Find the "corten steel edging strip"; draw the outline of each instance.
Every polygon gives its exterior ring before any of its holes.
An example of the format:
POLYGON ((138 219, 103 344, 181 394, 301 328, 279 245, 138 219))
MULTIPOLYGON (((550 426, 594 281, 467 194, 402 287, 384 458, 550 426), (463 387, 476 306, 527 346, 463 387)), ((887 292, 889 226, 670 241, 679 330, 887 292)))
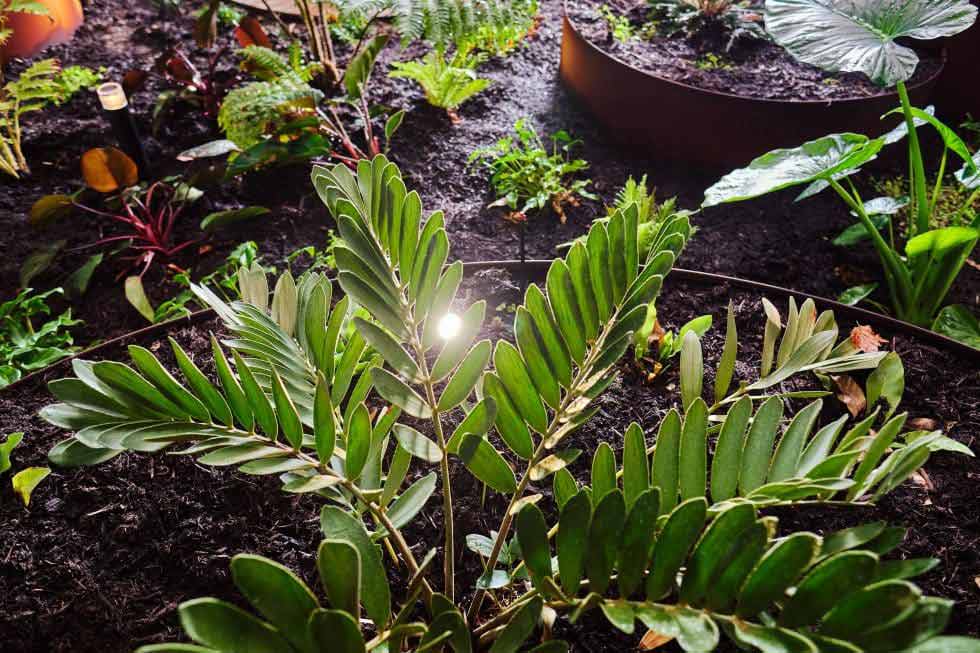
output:
MULTIPOLYGON (((718 285, 725 284, 767 295, 812 299, 819 307, 833 309, 838 317, 842 316, 850 321, 872 325, 886 334, 900 333, 914 337, 931 345, 948 350, 975 362, 980 370, 980 350, 929 330, 877 313, 853 306, 849 306, 836 301, 783 287, 725 275, 675 268, 670 272, 668 283, 676 281, 706 285, 718 285)), ((1 394, 49 375, 61 367, 68 367, 74 359, 92 356, 111 348, 158 334, 162 335, 174 327, 187 326, 211 319, 216 316, 212 309, 205 309, 193 313, 189 316, 147 327, 121 335, 75 354, 40 370, 34 371, 0 390, 1 394)), ((502 269, 527 279, 543 278, 553 260, 500 260, 492 261, 464 262, 464 273, 469 274, 483 270, 502 269)))
MULTIPOLYGON (((893 124, 880 119, 882 115, 900 105, 896 92, 871 97, 830 100, 781 100, 754 98, 699 88, 643 71, 607 53, 584 37, 568 16, 566 3, 561 48, 560 79, 585 106, 614 141, 653 158, 665 158, 720 169, 745 165, 754 158, 773 149, 791 147, 834 133, 853 132, 877 136, 893 124)), ((924 106, 943 70, 942 64, 933 76, 908 88, 913 104, 924 106)))

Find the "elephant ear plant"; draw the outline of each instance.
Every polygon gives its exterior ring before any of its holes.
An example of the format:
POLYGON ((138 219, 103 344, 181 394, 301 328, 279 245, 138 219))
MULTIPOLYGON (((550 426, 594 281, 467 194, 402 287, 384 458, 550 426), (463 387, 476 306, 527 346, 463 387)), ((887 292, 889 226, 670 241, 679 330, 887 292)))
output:
POLYGON ((616 379, 617 367, 691 232, 686 215, 665 220, 647 255, 639 255, 637 206, 625 205, 552 264, 542 285, 531 284, 515 314, 513 341, 480 339, 486 302, 476 301, 458 315, 463 264, 446 264, 450 247, 441 212, 427 213, 394 164, 381 156, 356 166, 315 167, 312 182, 338 224, 337 283, 345 294, 334 304, 332 282, 316 273, 278 278, 270 303, 267 276, 256 266, 240 271, 242 301, 227 303, 204 287, 194 289, 217 312, 230 336, 212 343, 216 383, 173 341, 179 380, 146 349, 131 347, 132 367, 114 362, 75 362, 75 377, 49 384, 60 402, 42 409, 43 418, 76 433, 49 454, 60 465, 94 464, 127 451, 156 452, 175 445, 204 464, 234 466, 246 474, 278 475, 284 491, 314 494, 324 499, 317 561, 322 597, 282 565, 251 554, 232 558, 232 577, 253 612, 212 597, 186 601, 179 610, 183 630, 195 644, 153 644, 140 651, 349 653, 419 651, 561 653, 569 646, 551 636, 559 612, 574 620, 598 606, 616 627, 631 633, 635 619, 691 652, 714 649, 720 628, 739 643, 764 651, 916 650, 921 643, 980 651, 974 640, 934 638, 947 622, 951 603, 923 596, 907 579, 933 567, 933 560, 882 561, 905 532, 879 523, 822 538, 806 532, 775 538, 775 518, 757 516, 760 505, 870 502, 918 468, 941 434, 925 434, 896 443, 905 416, 892 417, 872 436, 876 413, 840 437, 846 419, 816 430, 819 401, 792 418, 772 454, 788 394, 776 386, 791 375, 819 367, 882 369, 885 359, 860 352, 833 352, 836 328, 804 333, 787 325, 787 362, 778 362, 767 386, 741 379, 732 393, 738 339, 731 324, 711 407, 701 397, 704 370, 698 341, 691 333, 683 342, 681 410, 668 412, 652 449, 637 424, 627 430, 621 474, 610 446, 600 444, 593 457, 592 488, 579 488, 568 467, 581 452, 567 446, 567 437, 599 411, 594 401, 616 379), (508 503, 491 534, 468 533, 465 544, 480 554, 484 571, 473 586, 459 592, 451 465, 462 467, 508 503), (424 507, 439 484, 443 546, 410 545, 401 531, 424 507), (557 526, 549 530, 538 486, 551 477, 560 509, 557 526), (709 485, 706 471, 708 443, 723 419, 709 485), (400 582, 389 584, 386 561, 400 569, 400 582), (432 586, 442 557, 441 592, 432 586), (552 564, 550 537, 557 547, 557 567, 552 564))
MULTIPOLYGON (((703 207, 744 200, 794 186, 807 185, 798 200, 831 188, 841 197, 867 233, 881 261, 890 303, 896 317, 918 325, 940 328, 951 321, 942 319, 943 299, 980 237, 980 220, 970 209, 980 193, 980 169, 963 140, 928 111, 912 107, 906 86, 919 61, 916 53, 897 39, 931 39, 955 35, 973 25, 978 9, 965 0, 936 0, 885 2, 870 0, 835 2, 828 0, 766 0, 766 27, 773 39, 801 61, 834 72, 861 72, 883 87, 895 87, 902 104, 888 115, 900 113, 904 123, 879 139, 851 133, 832 134, 791 149, 775 150, 755 159, 748 167, 730 173, 706 191, 703 207), (887 211, 877 209, 890 198, 878 198, 864 202, 850 178, 886 146, 907 137, 909 158, 910 222, 903 252, 896 240, 895 231, 887 211), (939 225, 935 213, 950 153, 963 164, 955 179, 973 193, 947 226, 939 225), (916 128, 927 123, 937 130, 944 146, 934 189, 928 189, 925 167, 916 128)), ((951 334, 965 339, 968 334, 951 334)))

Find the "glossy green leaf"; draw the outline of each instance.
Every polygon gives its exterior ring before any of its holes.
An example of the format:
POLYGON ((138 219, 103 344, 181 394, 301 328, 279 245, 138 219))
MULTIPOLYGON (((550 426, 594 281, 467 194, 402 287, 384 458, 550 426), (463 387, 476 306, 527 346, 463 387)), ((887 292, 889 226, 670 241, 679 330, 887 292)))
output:
POLYGON ((499 377, 492 373, 486 373, 484 377, 483 384, 484 394, 493 400, 496 407, 495 425, 501 437, 510 449, 521 458, 528 459, 533 455, 534 446, 529 429, 499 377))
POLYGON ((439 397, 438 406, 439 411, 447 411, 462 403, 470 394, 482 375, 491 355, 492 347, 490 340, 482 340, 474 345, 463 359, 458 368, 439 397))
POLYGON ((365 653, 366 649, 364 640, 358 623, 352 616, 341 610, 321 610, 316 611, 311 615, 308 627, 310 638, 317 650, 327 650, 338 653, 365 653))
POLYGON ((181 624, 186 634, 197 643, 219 650, 243 650, 252 652, 289 653, 293 650, 287 640, 269 624, 256 618, 237 607, 226 602, 212 598, 198 598, 182 603, 179 608, 181 624), (245 649, 241 647, 242 642, 247 643, 245 649))
POLYGON ((350 480, 357 479, 363 470, 369 456, 372 439, 372 428, 370 415, 365 405, 361 403, 356 406, 349 422, 346 426, 346 455, 344 469, 346 477, 350 480))
POLYGON ((237 554, 231 561, 231 573, 235 584, 252 606, 298 649, 309 650, 306 638, 306 624, 310 614, 319 606, 314 594, 294 573, 284 566, 260 556, 248 554, 237 554))
POLYGON ((712 584, 723 571, 732 551, 739 542, 739 536, 756 521, 756 509, 750 504, 738 504, 720 513, 710 524, 695 548, 686 567, 679 595, 681 601, 696 607, 702 605, 712 584))
POLYGON ((562 586, 566 593, 573 595, 578 593, 579 585, 584 573, 592 513, 591 499, 585 491, 579 491, 562 503, 556 539, 558 567, 562 586))
POLYGON ((815 623, 845 596, 851 592, 860 589, 873 580, 877 564, 877 555, 864 551, 846 551, 830 558, 814 567, 799 583, 792 597, 785 603, 784 608, 779 617, 779 625, 787 627, 797 627, 815 623))
POLYGON ((507 341, 502 340, 497 343, 493 355, 495 372, 521 416, 531 428, 540 433, 545 433, 548 428, 548 416, 540 397, 534 392, 528 392, 534 385, 518 350, 507 341))
POLYGON ((746 438, 741 457, 741 467, 739 479, 739 488, 742 495, 747 495, 765 482, 773 452, 773 447, 784 408, 782 399, 778 397, 770 397, 760 407, 756 413, 746 438))
POLYGON ((707 428, 708 408, 703 399, 697 397, 688 407, 681 432, 678 461, 678 482, 682 501, 688 499, 705 495, 707 486, 707 428))
POLYGON ((593 493, 593 500, 597 504, 609 493, 617 489, 617 473, 615 455, 609 444, 601 441, 597 448, 592 461, 591 472, 591 485, 593 493))
POLYGON ((422 419, 429 419, 432 414, 431 408, 423 398, 400 379, 385 369, 375 367, 370 370, 371 377, 378 392, 383 398, 402 409, 407 414, 422 419))
POLYGON ((707 517, 707 502, 702 496, 684 502, 671 512, 658 538, 652 554, 653 563, 646 581, 646 592, 648 600, 658 601, 673 588, 676 575, 701 533, 707 517))
POLYGON ((854 2, 842 5, 825 0, 776 0, 767 3, 765 21, 767 32, 797 59, 830 72, 861 72, 883 87, 892 86, 913 76, 919 58, 911 48, 897 43, 897 39, 930 40, 954 35, 970 27, 976 18, 977 10, 966 0, 928 0, 908 5, 895 5, 872 2, 854 2))
POLYGON ((325 506, 321 513, 321 530, 326 538, 346 541, 357 549, 361 564, 361 601, 367 614, 376 625, 386 624, 390 616, 391 596, 384 567, 379 550, 370 538, 360 520, 335 506, 325 506))
MULTIPOLYGON (((874 158, 884 144, 882 139, 869 140, 866 136, 850 133, 843 133, 826 136, 806 143, 796 148, 774 150, 753 160, 748 167, 733 171, 705 191, 704 208, 723 203, 746 200, 790 187, 832 177, 857 167, 874 158)), ((782 0, 781 5, 791 5, 793 0, 782 0)), ((816 4, 819 0, 799 0, 804 4, 808 2, 816 4)))
POLYGON ((343 540, 333 539, 324 539, 318 548, 317 563, 320 579, 329 602, 333 608, 344 611, 356 618, 360 610, 361 559, 356 547, 343 540))
POLYGON ((547 533, 548 527, 543 514, 536 505, 528 504, 516 515, 516 531, 524 561, 536 589, 543 594, 547 591, 544 579, 551 576, 552 571, 550 546, 547 533))
POLYGON ((648 565, 655 540, 654 534, 660 510, 660 493, 657 488, 645 489, 636 497, 628 511, 624 528, 617 566, 618 573, 617 580, 620 596, 627 599, 642 586, 644 573, 648 565))
POLYGON ((714 502, 724 501, 736 496, 739 472, 741 467, 741 455, 744 444, 746 430, 752 411, 752 399, 743 395, 730 409, 724 420, 715 448, 711 469, 711 497, 714 502))
POLYGON ((672 409, 666 415, 661 422, 656 441, 653 457, 651 477, 651 485, 660 489, 661 493, 661 513, 667 513, 673 510, 677 503, 679 491, 679 458, 681 427, 681 419, 677 411, 672 409))
POLYGON ((469 471, 479 480, 495 490, 505 494, 512 494, 517 487, 513 472, 505 460, 488 441, 479 435, 471 434, 465 434, 460 442, 459 455, 469 471))
POLYGON ((634 421, 629 426, 624 435, 623 458, 623 490, 627 505, 631 507, 637 498, 650 487, 650 462, 646 452, 646 443, 642 427, 634 421))
POLYGON ((622 541, 626 515, 625 501, 622 493, 616 489, 600 499, 593 499, 597 502, 590 527, 586 563, 586 573, 589 583, 589 590, 602 595, 609 586, 622 541))

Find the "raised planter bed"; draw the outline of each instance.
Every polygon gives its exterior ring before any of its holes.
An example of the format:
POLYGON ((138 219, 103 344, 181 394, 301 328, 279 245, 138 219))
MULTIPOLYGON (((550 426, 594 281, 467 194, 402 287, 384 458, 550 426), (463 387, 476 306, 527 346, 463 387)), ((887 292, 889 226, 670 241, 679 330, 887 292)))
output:
MULTIPOLYGON (((980 56, 980 27, 974 24, 971 28, 945 41, 947 53, 947 62, 935 88, 935 100, 941 113, 961 120, 967 113, 975 119, 980 118, 980 86, 977 82, 976 64, 980 56)), ((973 4, 980 4, 977 0, 973 0, 973 4)))
MULTIPOLYGON (((560 77, 616 142, 657 156, 713 168, 737 166, 775 148, 795 146, 830 133, 849 131, 877 136, 893 125, 880 120, 880 116, 899 105, 897 94, 889 93, 863 98, 828 100, 775 100, 742 96, 699 88, 645 71, 610 54, 584 36, 569 15, 567 1, 563 23, 560 77)), ((912 104, 925 106, 942 70, 941 65, 931 76, 909 87, 912 104)))
MULTIPOLYGON (((180 638, 174 607, 182 600, 207 594, 234 601, 238 595, 227 573, 228 557, 243 550, 268 556, 296 570, 310 583, 315 576, 313 553, 320 538, 316 517, 321 503, 309 495, 297 497, 282 493, 273 477, 252 477, 198 465, 188 457, 125 455, 99 466, 56 471, 36 492, 28 511, 8 493, 0 494, 0 605, 5 643, 11 650, 86 651, 129 650, 140 644, 180 638)), ((900 552, 903 557, 937 556, 943 559, 941 566, 918 581, 924 591, 957 600, 949 632, 968 634, 980 633, 974 578, 979 572, 975 551, 980 534, 974 515, 973 459, 937 453, 927 466, 924 484, 906 483, 875 506, 848 510, 821 508, 777 512, 784 526, 822 532, 879 519, 911 527, 900 552)), ((932 419, 952 437, 979 451, 977 356, 952 347, 934 334, 920 333, 861 310, 835 307, 842 330, 874 320, 875 328, 904 359, 907 386, 903 408, 914 418, 932 419)), ((732 299, 743 346, 737 359, 746 372, 757 365, 763 320, 758 300, 765 295, 782 306, 785 289, 695 272, 674 271, 658 304, 665 326, 675 329, 692 317, 710 311, 716 326, 703 339, 707 369, 713 369, 722 349, 725 305, 732 299)), ((591 452, 601 440, 620 446, 619 434, 631 420, 654 425, 676 399, 677 365, 673 364, 652 383, 626 357, 619 365, 619 378, 599 400, 600 414, 573 436, 573 445, 591 452)), ((46 465, 46 451, 65 434, 36 418, 36 410, 52 400, 43 383, 68 373, 64 362, 0 394, 2 431, 25 430, 29 436, 17 451, 17 465, 46 465)), ((471 264, 460 297, 466 303, 487 297, 491 306, 519 301, 522 281, 540 280, 548 262, 471 264)), ((138 344, 163 352, 168 332, 201 362, 209 346, 207 334, 221 325, 202 313, 195 321, 146 330, 88 353, 89 358, 124 359, 126 344, 138 344)), ((496 524, 506 503, 493 493, 482 508, 479 484, 460 465, 453 470, 459 533, 485 532, 496 524)), ((556 635, 568 640, 575 652, 603 653, 634 648, 637 639, 613 633, 598 614, 571 628, 564 623, 556 635)), ((432 501, 406 531, 406 536, 427 546, 438 544, 439 502, 432 501)), ((460 588, 469 593, 481 566, 476 556, 461 554, 457 570, 460 588)), ((509 327, 488 318, 484 334, 495 339, 509 333, 509 327)), ((581 478, 589 475, 585 458, 571 469, 581 478)), ((532 490, 549 492, 549 482, 532 490)))

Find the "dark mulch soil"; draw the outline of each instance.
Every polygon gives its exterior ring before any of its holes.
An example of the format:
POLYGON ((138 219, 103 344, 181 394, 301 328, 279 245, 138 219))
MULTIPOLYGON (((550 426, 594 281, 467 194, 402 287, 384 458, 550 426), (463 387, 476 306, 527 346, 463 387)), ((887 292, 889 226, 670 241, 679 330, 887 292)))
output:
MULTIPOLYGON (((680 30, 657 18, 648 0, 568 0, 569 16, 584 36, 607 52, 639 69, 695 87, 739 96, 781 100, 830 100, 868 97, 887 93, 860 74, 829 74, 816 67, 798 62, 781 47, 769 41, 746 37, 735 40, 729 48, 730 35, 718 26, 709 27, 689 38, 680 30), (635 37, 623 42, 613 37, 612 29, 601 11, 603 7, 628 20, 634 29, 635 37), (658 22, 657 28, 650 36, 644 32, 654 22, 658 22)), ((925 52, 911 84, 922 82, 934 76, 942 65, 938 53, 925 52)), ((758 11, 747 11, 747 16, 762 25, 762 2, 751 2, 750 6, 758 11)))
MULTIPOLYGON (((178 636, 174 607, 183 599, 206 594, 235 598, 227 572, 228 557, 242 550, 269 555, 313 579, 313 554, 318 537, 316 500, 284 496, 274 482, 201 467, 184 458, 124 456, 98 468, 56 472, 37 489, 31 508, 25 510, 8 489, 0 492, 0 644, 3 651, 126 651, 139 644, 178 636)), ((482 71, 494 85, 462 108, 459 126, 426 105, 412 83, 377 76, 376 100, 410 110, 390 154, 430 209, 445 209, 453 256, 467 261, 516 257, 517 234, 489 204, 493 199, 483 171, 466 169, 468 153, 509 133, 515 120, 528 115, 543 136, 565 127, 584 141, 577 154, 589 161, 594 190, 609 202, 628 175, 648 175, 663 197, 677 195, 681 206, 694 207, 719 173, 626 154, 606 143, 602 134, 557 81, 561 8, 557 0, 545 0, 539 34, 511 58, 490 61, 482 71)), ((876 260, 868 252, 836 249, 829 239, 851 222, 841 205, 828 195, 793 205, 793 191, 752 202, 714 209, 695 218, 699 230, 680 262, 684 267, 739 275, 827 296, 877 276, 876 260)), ((879 517, 913 526, 901 553, 941 557, 944 563, 922 580, 929 592, 956 598, 953 631, 978 634, 978 526, 972 490, 979 474, 973 462, 939 454, 927 468, 934 490, 906 485, 869 514, 825 512, 781 517, 795 526, 824 530, 879 517)), ((26 151, 35 175, 20 181, 0 180, 0 288, 12 295, 22 260, 46 240, 65 239, 70 250, 94 241, 107 227, 82 216, 39 232, 26 227, 25 214, 38 195, 76 190, 80 154, 111 139, 93 96, 82 94, 66 106, 27 117, 26 151)), ((216 266, 239 240, 255 239, 270 262, 278 262, 298 247, 324 244, 331 222, 307 183, 307 170, 298 167, 209 193, 179 232, 195 238, 197 220, 209 211, 258 202, 273 209, 262 221, 214 237, 175 262, 200 273, 216 266)), ((148 67, 164 46, 190 43, 190 18, 160 18, 147 0, 124 4, 94 0, 75 40, 50 52, 67 63, 106 67, 114 80, 133 67, 148 67)), ((912 415, 938 419, 952 435, 976 449, 980 395, 976 370, 967 362, 898 337, 890 343, 904 355, 907 373, 906 407, 912 415)), ((603 412, 576 437, 588 452, 603 438, 618 446, 618 433, 634 418, 650 430, 669 405, 671 372, 650 387, 626 366, 622 380, 602 398, 603 412)), ((25 430, 28 439, 15 453, 15 467, 45 464, 45 452, 64 435, 37 420, 36 411, 51 399, 37 381, 0 394, 0 433, 25 430)), ((75 311, 87 324, 77 333, 81 342, 107 338, 144 325, 124 300, 112 266, 105 266, 75 311)), ((146 144, 161 173, 182 171, 175 153, 218 136, 216 129, 184 109, 146 144)), ((603 206, 587 200, 561 225, 553 215, 533 216, 527 230, 528 257, 551 258, 557 245, 582 234, 603 206)), ((460 470, 454 479, 461 533, 486 532, 495 527, 504 502, 492 495, 484 512, 472 477, 460 470)), ((665 320, 674 327, 711 305, 720 325, 728 289, 673 289, 663 300, 665 320)), ((621 651, 635 645, 635 638, 611 637, 600 616, 580 628, 561 630, 578 651, 621 651)), ((439 507, 436 501, 407 535, 427 547, 438 540, 439 507)), ((967 267, 950 299, 980 307, 980 272, 967 267)), ((147 134, 153 100, 165 84, 155 79, 131 100, 137 120, 147 134)), ((486 281, 471 286, 471 299, 494 292, 492 306, 517 300, 505 281, 489 274, 486 281)), ((741 332, 761 338, 756 299, 736 292, 741 332)), ((206 350, 208 324, 173 326, 174 336, 199 355, 206 350)), ((90 253, 74 250, 36 284, 41 288, 58 283, 90 253)), ((459 586, 467 589, 478 572, 477 560, 463 554, 459 586)), ((155 275, 148 279, 148 290, 157 302, 172 290, 155 275)), ((715 331, 705 342, 709 361, 716 357, 721 335, 715 331)), ((389 47, 380 64, 417 55, 389 47)), ((104 355, 121 358, 120 347, 104 355)))
MULTIPOLYGON (((0 618, 5 652, 126 651, 140 644, 179 637, 175 608, 183 600, 206 594, 240 602, 226 570, 230 555, 249 551, 277 559, 315 583, 313 552, 319 539, 317 499, 282 494, 274 480, 207 468, 184 457, 124 455, 104 465, 76 470, 56 470, 36 491, 27 510, 9 491, 0 492, 0 618)), ((980 473, 973 459, 937 453, 925 468, 929 486, 908 482, 874 508, 778 511, 784 529, 807 529, 822 533, 877 518, 909 526, 909 535, 897 554, 904 557, 935 556, 942 564, 919 581, 925 591, 957 600, 950 632, 980 635, 979 601, 974 578, 980 574, 980 532, 972 489, 980 473)), ((951 436, 980 452, 980 384, 973 364, 895 333, 882 333, 905 362, 907 385, 904 406, 912 418, 933 418, 951 436)), ((652 443, 660 417, 677 402, 676 364, 651 383, 625 359, 619 379, 599 400, 600 413, 571 438, 569 443, 590 452, 604 439, 620 452, 622 431, 633 420, 643 425, 652 443)), ((709 309, 720 326, 728 299, 734 300, 741 343, 737 376, 751 379, 757 366, 763 321, 757 296, 722 285, 711 287, 672 281, 659 304, 666 326, 675 327, 709 309)), ((45 452, 65 434, 37 419, 35 411, 51 399, 39 381, 0 396, 4 431, 24 430, 28 438, 14 453, 15 468, 45 464, 45 452)), ((457 587, 465 598, 481 568, 478 558, 462 548, 462 535, 495 529, 506 502, 493 492, 482 507, 479 486, 465 470, 455 467, 453 485, 460 542, 457 587)), ((617 634, 596 614, 576 628, 562 622, 557 631, 579 653, 623 651, 634 648, 639 638, 617 634)), ((491 306, 517 301, 520 289, 505 273, 488 271, 465 283, 461 302, 489 296, 491 306)), ((435 497, 405 533, 419 555, 440 543, 441 504, 435 497)), ((207 331, 218 326, 210 321, 175 328, 175 337, 202 363, 208 359, 207 331)), ((716 327, 704 339, 707 368, 715 368, 724 336, 716 327)), ((513 316, 502 310, 487 321, 487 335, 500 338, 513 316)), ((553 510, 548 483, 529 491, 546 494, 541 505, 553 510)), ((165 341, 149 337, 141 344, 165 352, 165 341)), ((588 475, 587 457, 572 467, 581 479, 588 475)), ((842 407, 829 398, 825 420, 840 413, 842 407)), ((101 354, 116 359, 124 355, 121 347, 101 354)), ((395 593, 405 578, 393 570, 395 593)), ((411 472, 417 476, 430 471, 416 464, 411 472)))

